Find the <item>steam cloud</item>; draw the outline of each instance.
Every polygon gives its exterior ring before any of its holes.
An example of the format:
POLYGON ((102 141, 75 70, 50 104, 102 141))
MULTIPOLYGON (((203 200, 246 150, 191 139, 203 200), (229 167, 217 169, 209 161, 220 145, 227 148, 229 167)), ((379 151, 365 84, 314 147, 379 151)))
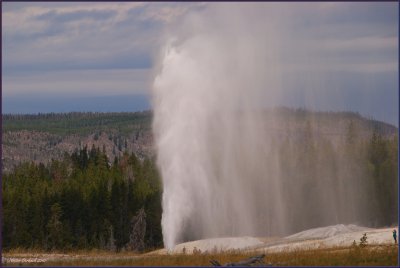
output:
MULTIPOLYGON (((266 115, 265 108, 280 102, 282 97, 282 57, 287 53, 294 54, 299 44, 288 44, 289 25, 283 18, 291 17, 284 7, 270 3, 261 6, 240 3, 236 5, 216 5, 199 13, 188 16, 183 24, 168 35, 169 40, 161 59, 159 71, 153 86, 154 121, 153 126, 157 149, 159 166, 163 181, 163 208, 162 225, 165 247, 170 248, 182 241, 211 237, 251 235, 283 235, 302 227, 350 221, 357 217, 357 206, 355 202, 352 208, 336 200, 345 195, 329 170, 314 171, 323 178, 315 187, 307 192, 308 175, 305 164, 300 171, 294 167, 303 160, 303 152, 296 150, 295 140, 285 130, 288 123, 273 114, 266 115), (303 174, 296 180, 284 172, 286 167, 289 171, 291 166, 295 172, 303 174), (286 156, 282 151, 281 144, 286 144, 286 156), (348 213, 341 213, 344 208, 348 213)), ((346 185, 348 191, 352 191, 352 185, 346 185)))

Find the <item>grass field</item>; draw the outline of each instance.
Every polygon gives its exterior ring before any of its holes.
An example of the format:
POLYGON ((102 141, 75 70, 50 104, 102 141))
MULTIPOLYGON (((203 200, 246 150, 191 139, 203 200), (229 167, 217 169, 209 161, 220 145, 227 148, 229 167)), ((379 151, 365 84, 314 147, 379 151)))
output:
MULTIPOLYGON (((110 266, 211 266, 210 260, 216 260, 222 264, 239 261, 261 253, 228 252, 213 254, 205 254, 187 255, 183 254, 167 255, 143 254, 136 254, 128 252, 114 253, 99 251, 89 251, 62 253, 58 252, 47 253, 41 252, 15 251, 3 252, 6 262, 2 262, 4 266, 110 266), (9 261, 13 258, 13 263, 9 261)), ((374 246, 370 245, 362 248, 358 246, 352 247, 342 247, 326 249, 308 250, 274 253, 267 253, 264 259, 264 263, 274 266, 398 266, 398 245, 386 245, 374 246)))

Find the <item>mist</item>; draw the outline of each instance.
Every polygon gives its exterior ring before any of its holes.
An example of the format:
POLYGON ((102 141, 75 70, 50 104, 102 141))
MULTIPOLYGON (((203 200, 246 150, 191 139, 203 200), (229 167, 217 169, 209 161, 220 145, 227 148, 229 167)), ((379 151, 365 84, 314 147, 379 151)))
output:
MULTIPOLYGON (((237 236, 265 236, 284 235, 308 228, 340 223, 359 223, 366 219, 364 196, 360 196, 364 186, 358 180, 365 171, 357 167, 355 160, 343 157, 339 143, 321 136, 321 131, 311 117, 303 120, 294 120, 285 109, 277 109, 293 92, 293 87, 287 87, 287 79, 294 83, 291 73, 304 67, 301 83, 314 91, 324 86, 325 74, 321 70, 330 69, 329 56, 316 49, 316 43, 307 43, 307 36, 300 36, 295 27, 297 21, 292 9, 287 9, 287 4, 277 3, 225 5, 221 3, 197 13, 190 14, 166 33, 166 45, 160 54, 152 91, 154 114, 153 128, 156 146, 158 166, 163 180, 162 221, 164 244, 166 248, 172 248, 179 242, 212 237, 237 236)), ((317 102, 311 94, 303 97, 310 108, 317 102)), ((303 12, 308 6, 298 5, 298 12, 303 12)))

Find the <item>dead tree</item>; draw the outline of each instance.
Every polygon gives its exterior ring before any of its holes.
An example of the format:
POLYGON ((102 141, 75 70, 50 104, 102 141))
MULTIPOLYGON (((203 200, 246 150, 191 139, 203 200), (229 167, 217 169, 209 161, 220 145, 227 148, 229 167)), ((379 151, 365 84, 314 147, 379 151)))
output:
POLYGON ((145 247, 144 241, 146 230, 146 214, 144 208, 141 208, 133 218, 132 216, 131 225, 131 230, 130 239, 128 243, 128 248, 135 251, 143 251, 145 247))

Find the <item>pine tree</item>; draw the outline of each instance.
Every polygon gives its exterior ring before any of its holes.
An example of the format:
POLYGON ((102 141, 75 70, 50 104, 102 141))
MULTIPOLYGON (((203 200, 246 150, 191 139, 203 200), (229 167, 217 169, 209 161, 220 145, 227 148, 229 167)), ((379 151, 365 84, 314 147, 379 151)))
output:
POLYGON ((51 249, 58 249, 62 247, 63 243, 63 239, 62 224, 61 220, 62 212, 61 206, 57 203, 56 203, 51 206, 51 214, 49 223, 47 224, 49 245, 51 249))

